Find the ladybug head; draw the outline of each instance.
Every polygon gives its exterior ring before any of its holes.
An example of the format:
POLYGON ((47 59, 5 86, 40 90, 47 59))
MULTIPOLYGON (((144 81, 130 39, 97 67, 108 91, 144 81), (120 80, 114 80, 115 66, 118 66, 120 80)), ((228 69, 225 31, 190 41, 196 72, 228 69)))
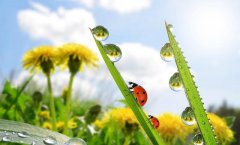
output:
POLYGON ((133 89, 135 87, 139 85, 133 82, 129 82, 128 82, 130 86, 131 84, 133 89))
POLYGON ((149 119, 152 119, 154 117, 152 115, 148 115, 149 119))

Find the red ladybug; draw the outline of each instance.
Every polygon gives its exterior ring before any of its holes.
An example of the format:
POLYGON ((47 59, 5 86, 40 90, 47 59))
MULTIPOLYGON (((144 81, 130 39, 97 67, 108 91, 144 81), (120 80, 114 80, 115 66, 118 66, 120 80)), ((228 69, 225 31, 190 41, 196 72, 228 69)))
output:
POLYGON ((136 99, 140 106, 145 106, 143 105, 147 102, 148 96, 147 98, 147 93, 145 89, 137 84, 132 82, 128 82, 130 83, 128 84, 132 86, 128 88, 131 89, 136 99))
POLYGON ((149 115, 149 118, 154 128, 156 129, 160 126, 160 122, 159 121, 156 117, 149 115))

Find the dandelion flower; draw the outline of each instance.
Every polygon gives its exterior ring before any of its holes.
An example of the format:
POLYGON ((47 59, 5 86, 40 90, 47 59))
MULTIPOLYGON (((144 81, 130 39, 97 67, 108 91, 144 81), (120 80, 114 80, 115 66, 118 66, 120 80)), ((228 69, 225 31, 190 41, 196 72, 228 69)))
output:
POLYGON ((113 109, 112 109, 108 112, 107 112, 102 120, 97 120, 94 122, 95 126, 99 128, 103 128, 105 124, 109 122, 111 120, 113 120, 119 123, 120 127, 122 128, 126 127, 126 124, 138 124, 138 122, 135 116, 134 115, 134 114, 130 108, 115 108, 113 109))
POLYGON ((52 124, 49 122, 44 122, 42 126, 44 128, 51 130, 52 128, 52 124))
POLYGON ((58 121, 56 124, 57 131, 58 130, 62 130, 64 127, 64 122, 62 121, 58 121))
POLYGON ((72 129, 77 128, 77 123, 73 120, 75 119, 70 119, 68 122, 68 128, 72 129))
POLYGON ((234 134, 232 130, 228 127, 224 119, 223 119, 216 115, 212 113, 208 113, 208 116, 214 129, 216 135, 218 140, 221 144, 230 144, 234 139, 234 134))
POLYGON ((55 48, 51 46, 39 46, 25 53, 22 63, 23 63, 23 67, 26 69, 30 69, 31 72, 35 70, 42 70, 45 74, 49 74, 50 72, 54 70, 54 67, 56 56, 55 48))
POLYGON ((39 114, 39 116, 47 120, 50 119, 50 115, 49 111, 41 111, 39 114))
POLYGON ((83 45, 74 43, 69 43, 62 46, 58 49, 58 59, 59 65, 63 67, 64 69, 67 65, 68 66, 71 73, 74 74, 81 70, 83 66, 82 65, 84 64, 90 67, 96 67, 97 65, 98 59, 97 55, 93 52, 87 47, 83 45))
POLYGON ((73 81, 75 76, 79 70, 82 70, 83 65, 86 65, 90 67, 96 67, 97 65, 98 59, 97 55, 90 50, 90 49, 83 45, 74 43, 69 43, 59 47, 59 48, 57 52, 58 64, 64 68, 67 66, 68 66, 69 70, 71 75, 70 76, 68 88, 66 96, 66 102, 65 100, 66 107, 65 112, 64 129, 64 133, 67 134, 68 134, 68 123, 70 111, 70 104, 72 88, 73 81))
POLYGON ((159 132, 166 142, 172 143, 177 139, 179 139, 184 142, 185 141, 187 136, 193 131, 193 127, 187 126, 183 124, 181 119, 180 116, 168 113, 161 114, 158 118, 161 123, 161 124, 157 130, 159 132))
POLYGON ((52 120, 52 124, 53 130, 56 130, 56 115, 55 110, 54 99, 52 95, 52 91, 50 75, 54 68, 56 60, 56 51, 54 47, 50 46, 40 46, 26 52, 26 53, 23 58, 23 67, 26 69, 30 69, 30 71, 34 71, 36 69, 40 69, 45 74, 47 78, 49 95, 50 101, 50 109, 52 120))

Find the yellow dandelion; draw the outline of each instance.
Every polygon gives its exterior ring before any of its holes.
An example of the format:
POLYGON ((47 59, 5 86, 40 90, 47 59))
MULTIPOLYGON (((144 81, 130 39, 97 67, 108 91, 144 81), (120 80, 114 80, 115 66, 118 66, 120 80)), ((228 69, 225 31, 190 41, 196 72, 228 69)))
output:
POLYGON ((25 53, 22 63, 23 63, 23 67, 26 69, 30 69, 31 72, 35 70, 42 70, 44 73, 48 74, 55 69, 54 68, 54 67, 56 56, 55 48, 51 46, 39 46, 25 53))
POLYGON ((224 119, 223 119, 216 115, 212 113, 208 113, 208 116, 214 129, 216 135, 218 140, 221 144, 230 144, 234 139, 234 134, 232 130, 228 127, 224 119))
POLYGON ((39 116, 47 120, 50 119, 50 115, 49 111, 41 111, 40 113, 39 111, 39 116))
POLYGON ((68 122, 68 128, 71 129, 77 128, 77 123, 73 120, 75 119, 70 119, 68 122))
POLYGON ((44 122, 42 126, 44 128, 51 130, 52 128, 52 124, 49 122, 44 122))
POLYGON ((75 74, 78 71, 82 69, 83 65, 84 64, 90 67, 96 67, 97 65, 98 59, 97 55, 93 52, 87 47, 81 44, 71 43, 69 43, 62 46, 58 49, 58 53, 59 65, 61 65, 64 69, 64 67, 68 66, 71 73, 75 74))
POLYGON ((64 122, 62 121, 58 121, 56 124, 57 131, 58 130, 62 130, 64 127, 64 122))
POLYGON ((157 130, 164 139, 167 142, 171 143, 175 141, 177 139, 179 139, 184 142, 185 141, 187 136, 193 131, 193 127, 187 126, 183 124, 181 119, 179 115, 176 115, 168 113, 161 114, 158 118, 160 122, 160 125, 158 129, 157 130))
POLYGON ((122 128, 126 127, 126 123, 131 124, 138 124, 138 122, 134 114, 130 108, 116 108, 112 109, 108 112, 107 112, 102 120, 96 120, 94 123, 95 126, 99 128, 103 128, 105 124, 109 122, 111 120, 113 120, 119 123, 120 127, 122 128))
MULTIPOLYGON (((71 129, 77 128, 77 123, 73 120, 75 119, 70 119, 68 122, 68 128, 71 129)), ((57 130, 63 130, 64 128, 64 121, 58 121, 56 124, 57 130)))

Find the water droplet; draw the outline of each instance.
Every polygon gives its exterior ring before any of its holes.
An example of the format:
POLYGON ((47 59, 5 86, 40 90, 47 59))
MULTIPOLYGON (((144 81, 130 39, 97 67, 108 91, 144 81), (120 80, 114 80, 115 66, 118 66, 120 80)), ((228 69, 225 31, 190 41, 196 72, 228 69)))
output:
POLYGON ((106 40, 108 38, 109 34, 108 30, 104 27, 102 26, 96 26, 96 27, 92 29, 92 32, 94 36, 97 40, 102 41, 106 40))
POLYGON ((4 135, 8 136, 9 134, 10 136, 11 132, 5 131, 4 130, 4 135))
POLYGON ((18 133, 17 133, 19 137, 24 138, 30 137, 28 133, 26 132, 20 132, 18 133))
POLYGON ((2 141, 8 142, 12 140, 11 139, 9 136, 4 136, 2 139, 2 141))
POLYGON ((114 44, 107 44, 103 46, 103 48, 105 52, 109 58, 112 62, 115 62, 119 61, 122 55, 121 49, 117 46, 114 44))
POLYGON ((32 145, 36 145, 36 142, 34 141, 30 144, 32 145))
POLYGON ((186 107, 184 111, 182 113, 181 118, 184 124, 190 126, 195 124, 196 122, 193 111, 191 107, 186 107))
POLYGON ((44 139, 43 138, 43 142, 47 145, 53 145, 57 144, 57 142, 55 138, 51 136, 48 137, 44 139))
POLYGON ((160 55, 163 60, 168 62, 174 59, 174 56, 172 48, 170 44, 171 43, 167 43, 161 48, 160 55))
POLYGON ((79 138, 73 138, 69 139, 66 143, 65 141, 64 145, 87 145, 85 141, 79 138))
POLYGON ((171 77, 169 81, 169 85, 172 90, 175 91, 179 91, 183 89, 183 85, 182 80, 179 73, 177 72, 175 73, 171 76, 171 77))
POLYGON ((193 138, 193 141, 194 145, 203 145, 204 143, 203 138, 201 134, 202 133, 200 133, 196 134, 193 138))

